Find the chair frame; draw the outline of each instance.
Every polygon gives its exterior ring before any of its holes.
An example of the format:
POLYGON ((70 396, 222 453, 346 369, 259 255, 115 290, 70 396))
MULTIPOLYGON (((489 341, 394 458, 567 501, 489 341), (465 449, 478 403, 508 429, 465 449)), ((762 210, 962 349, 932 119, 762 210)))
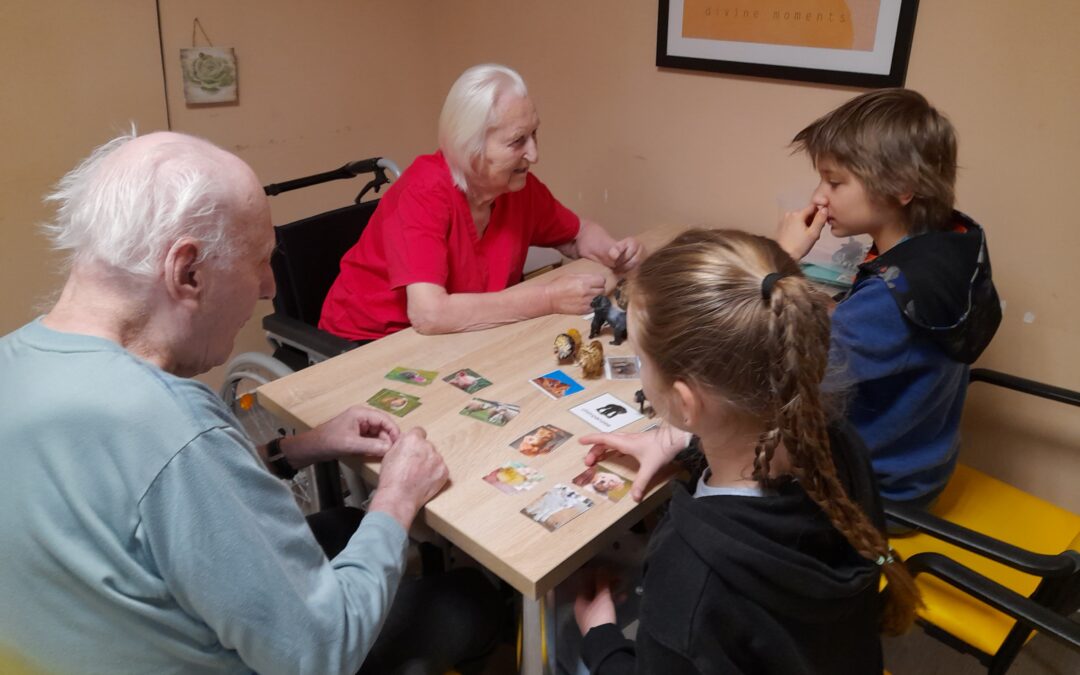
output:
MULTIPOLYGON (((890 520, 1041 579, 1031 596, 1026 597, 938 553, 924 552, 911 556, 906 563, 912 575, 930 574, 984 602, 1017 621, 995 654, 988 654, 931 624, 920 621, 929 634, 961 652, 972 654, 994 675, 1006 672, 1035 629, 1080 649, 1080 625, 1066 618, 1080 607, 1080 552, 1069 550, 1053 555, 1035 553, 942 519, 917 507, 887 503, 884 510, 890 520)), ((1074 406, 1080 406, 1080 393, 992 370, 971 369, 970 382, 982 382, 1074 406)))

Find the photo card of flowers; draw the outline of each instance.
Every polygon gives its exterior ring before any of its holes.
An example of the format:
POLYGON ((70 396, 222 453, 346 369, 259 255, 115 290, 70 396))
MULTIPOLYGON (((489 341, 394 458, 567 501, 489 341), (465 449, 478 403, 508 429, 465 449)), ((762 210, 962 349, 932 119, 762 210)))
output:
POLYGON ((209 47, 194 47, 180 49, 185 101, 190 105, 233 103, 237 102, 238 98, 236 57, 233 48, 209 47))

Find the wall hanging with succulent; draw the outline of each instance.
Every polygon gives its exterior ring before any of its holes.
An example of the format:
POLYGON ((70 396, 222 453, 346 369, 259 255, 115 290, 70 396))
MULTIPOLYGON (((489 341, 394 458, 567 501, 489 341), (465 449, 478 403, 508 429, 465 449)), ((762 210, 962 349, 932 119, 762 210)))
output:
MULTIPOLYGON (((233 48, 212 47, 193 47, 180 49, 185 100, 188 104, 233 103, 238 100, 237 73, 236 57, 233 48)), ((193 46, 195 41, 195 29, 203 30, 197 18, 193 25, 193 46)), ((205 39, 210 42, 205 31, 201 31, 205 39)))

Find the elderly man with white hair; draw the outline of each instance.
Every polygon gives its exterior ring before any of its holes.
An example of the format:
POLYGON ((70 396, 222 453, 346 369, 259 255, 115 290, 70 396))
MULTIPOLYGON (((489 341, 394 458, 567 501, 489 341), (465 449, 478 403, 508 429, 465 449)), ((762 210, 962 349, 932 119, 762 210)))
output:
POLYGON ((591 299, 604 292, 604 277, 598 274, 565 275, 543 285, 519 286, 529 246, 554 247, 569 258, 587 257, 621 274, 638 265, 644 250, 634 237, 615 241, 600 225, 578 216, 558 202, 529 169, 538 161, 538 116, 520 74, 504 66, 487 64, 467 69, 451 87, 439 120, 439 152, 418 157, 384 196, 357 244, 342 259, 339 274, 324 303, 319 328, 354 341, 376 339, 411 326, 424 335, 476 330, 554 313, 579 314, 588 312, 591 299))
POLYGON ((447 478, 446 466, 421 429, 403 432, 382 412, 355 407, 310 432, 279 440, 273 457, 251 443, 228 410, 209 388, 188 378, 223 362, 259 298, 272 298, 275 288, 269 264, 274 238, 267 201, 253 172, 243 161, 205 141, 173 132, 121 137, 101 147, 62 180, 52 199, 60 205, 51 231, 55 245, 70 254, 70 272, 58 301, 46 315, 0 339, 0 457, 6 477, 0 500, 0 661, 14 653, 34 671, 65 673, 170 672, 353 673, 361 666, 388 614, 404 570, 408 528, 420 508, 441 489, 447 478), (369 511, 340 553, 328 561, 287 489, 266 467, 294 470, 316 461, 348 455, 382 457, 380 481, 369 511))

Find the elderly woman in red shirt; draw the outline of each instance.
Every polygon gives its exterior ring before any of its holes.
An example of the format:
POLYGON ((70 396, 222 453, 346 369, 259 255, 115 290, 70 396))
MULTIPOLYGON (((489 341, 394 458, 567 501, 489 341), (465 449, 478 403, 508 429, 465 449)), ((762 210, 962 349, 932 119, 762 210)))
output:
POLYGON ((538 161, 537 131, 540 121, 521 76, 509 68, 490 64, 471 67, 452 85, 439 120, 439 152, 418 157, 386 193, 357 244, 342 259, 341 270, 324 303, 319 328, 352 340, 374 340, 412 325, 421 334, 437 334, 477 330, 553 313, 587 314, 591 298, 604 292, 604 278, 598 274, 568 274, 543 285, 518 286, 529 246, 553 247, 567 257, 592 259, 621 274, 636 266, 644 254, 640 243, 633 237, 615 241, 600 225, 578 216, 562 205, 528 169, 538 161))

